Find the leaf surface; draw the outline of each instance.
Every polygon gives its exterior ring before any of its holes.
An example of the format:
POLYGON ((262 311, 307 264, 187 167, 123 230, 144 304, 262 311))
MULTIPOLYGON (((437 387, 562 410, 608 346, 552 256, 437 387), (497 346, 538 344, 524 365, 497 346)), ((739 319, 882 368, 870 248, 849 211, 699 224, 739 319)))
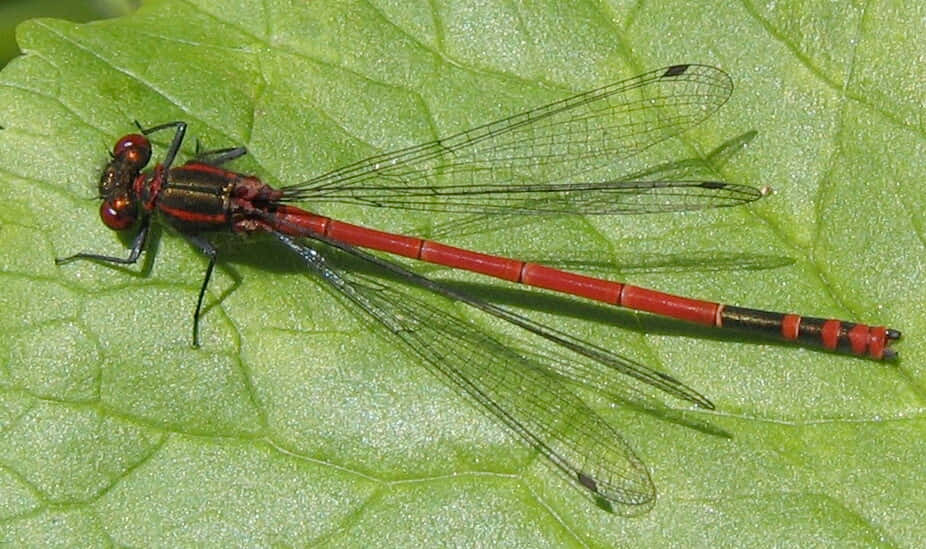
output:
MULTIPOLYGON (((924 206, 926 77, 913 60, 926 54, 917 25, 925 13, 859 3, 830 11, 811 3, 709 3, 702 7, 548 2, 519 10, 514 4, 177 1, 150 2, 133 16, 85 25, 37 19, 19 27, 20 56, 0 74, 0 307, 0 540, 12 544, 116 545, 567 545, 712 546, 790 544, 915 546, 923 538, 924 388, 926 273, 924 206), (450 242, 489 251, 605 264, 606 276, 681 294, 749 306, 889 325, 904 331, 900 363, 888 365, 733 336, 512 289, 506 285, 425 266, 420 271, 458 284, 672 374, 712 398, 718 412, 681 412, 731 434, 725 438, 585 396, 621 432, 649 467, 659 495, 652 509, 634 519, 611 515, 595 507, 542 459, 347 310, 278 248, 261 238, 217 238, 224 256, 208 295, 201 350, 190 349, 190 316, 206 261, 177 235, 161 229, 137 267, 117 268, 82 262, 56 267, 53 260, 83 250, 122 256, 130 239, 107 230, 97 219, 96 180, 112 144, 138 120, 147 126, 182 118, 207 148, 245 145, 251 154, 235 166, 277 185, 297 182, 368 155, 437 138, 653 68, 684 62, 711 63, 731 73, 737 86, 729 103, 702 125, 637 160, 656 164, 690 159, 712 178, 774 189, 774 194, 747 208, 675 215, 551 220, 467 231, 450 242), (758 134, 728 155, 710 154, 754 130, 758 134), (768 269, 747 267, 754 257, 786 258, 768 269), (638 269, 656 256, 669 268, 638 269)), ((389 230, 437 234, 450 220, 438 215, 339 207, 323 213, 389 230)), ((457 313, 494 331, 506 329, 458 309, 457 313)))

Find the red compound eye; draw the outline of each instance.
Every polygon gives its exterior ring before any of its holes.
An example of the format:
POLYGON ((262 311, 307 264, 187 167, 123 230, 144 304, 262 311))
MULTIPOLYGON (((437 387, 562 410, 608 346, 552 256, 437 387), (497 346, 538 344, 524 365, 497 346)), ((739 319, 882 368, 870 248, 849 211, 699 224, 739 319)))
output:
POLYGON ((127 196, 119 196, 105 199, 100 206, 100 216, 104 224, 111 229, 117 231, 127 229, 134 225, 137 218, 136 211, 134 206, 127 196))
POLYGON ((133 167, 139 170, 145 166, 150 159, 151 153, 151 147, 150 142, 145 136, 138 134, 128 134, 118 140, 113 149, 113 153, 115 157, 124 159, 133 167))

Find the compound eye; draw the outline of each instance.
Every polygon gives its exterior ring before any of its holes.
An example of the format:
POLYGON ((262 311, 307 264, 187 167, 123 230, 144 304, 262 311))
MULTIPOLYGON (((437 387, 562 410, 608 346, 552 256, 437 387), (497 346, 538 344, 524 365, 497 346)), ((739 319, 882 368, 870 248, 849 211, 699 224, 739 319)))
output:
POLYGON ((118 231, 127 229, 131 227, 135 224, 137 217, 136 210, 133 204, 127 196, 118 196, 105 199, 100 206, 100 217, 104 224, 110 229, 118 231))
POLYGON ((116 158, 121 158, 134 168, 140 170, 147 164, 151 156, 151 147, 150 142, 144 135, 136 134, 128 134, 118 140, 113 149, 113 153, 116 158))

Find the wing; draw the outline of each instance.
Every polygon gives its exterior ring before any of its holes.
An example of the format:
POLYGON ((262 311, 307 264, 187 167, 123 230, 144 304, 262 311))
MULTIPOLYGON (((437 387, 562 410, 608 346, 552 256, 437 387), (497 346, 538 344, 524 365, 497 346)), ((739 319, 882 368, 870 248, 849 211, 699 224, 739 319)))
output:
MULTIPOLYGON (((274 233, 275 237, 300 256, 308 267, 330 285, 337 294, 358 306, 386 330, 379 331, 402 343, 402 347, 450 384, 460 389, 571 477, 575 482, 605 502, 630 506, 645 505, 653 500, 655 491, 646 468, 618 432, 593 411, 562 382, 570 373, 556 373, 539 361, 539 356, 521 352, 495 339, 471 325, 417 298, 399 285, 386 286, 372 278, 354 272, 340 271, 329 265, 318 251, 282 234, 274 233)), ((559 344, 611 368, 614 372, 639 378, 677 396, 709 406, 708 401, 672 378, 629 360, 555 331, 541 328, 537 335, 565 338, 559 344)), ((401 274, 415 283, 446 297, 467 303, 493 314, 496 309, 505 313, 499 316, 524 327, 533 323, 529 319, 453 291, 390 262, 345 245, 332 243, 347 252, 401 274)))
POLYGON ((676 65, 647 73, 435 141, 367 158, 300 184, 283 188, 286 201, 347 202, 387 207, 477 213, 626 213, 685 210, 740 204, 758 198, 762 193, 749 187, 710 181, 623 181, 581 182, 581 174, 610 162, 621 161, 694 126, 715 112, 729 97, 733 86, 727 73, 706 65, 676 65))

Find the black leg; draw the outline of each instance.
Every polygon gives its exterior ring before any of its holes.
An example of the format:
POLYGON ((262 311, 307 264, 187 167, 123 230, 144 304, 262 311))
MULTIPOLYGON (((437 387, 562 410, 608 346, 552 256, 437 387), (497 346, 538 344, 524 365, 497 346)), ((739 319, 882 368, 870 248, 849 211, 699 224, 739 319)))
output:
POLYGON ((79 253, 68 257, 55 259, 56 265, 61 265, 79 259, 84 259, 97 261, 106 263, 121 264, 127 265, 136 263, 144 248, 149 230, 149 226, 150 217, 145 216, 142 220, 139 230, 133 241, 129 256, 125 258, 89 253, 79 253))
POLYGON ((199 331, 199 322, 204 296, 213 272, 217 256, 217 250, 211 243, 196 235, 185 235, 188 241, 196 247, 209 258, 209 262, 205 274, 199 293, 193 319, 193 347, 199 347, 198 333, 199 331))
POLYGON ((197 142, 197 150, 194 158, 198 161, 207 164, 215 166, 219 166, 230 161, 238 158, 247 154, 246 147, 240 147, 228 148, 204 151, 200 150, 198 140, 197 142))
POLYGON ((186 132, 187 126, 186 122, 180 121, 176 121, 158 125, 147 129, 142 127, 136 119, 135 124, 144 135, 150 135, 150 134, 164 129, 175 128, 175 134, 162 162, 165 171, 169 170, 179 150, 186 132))

